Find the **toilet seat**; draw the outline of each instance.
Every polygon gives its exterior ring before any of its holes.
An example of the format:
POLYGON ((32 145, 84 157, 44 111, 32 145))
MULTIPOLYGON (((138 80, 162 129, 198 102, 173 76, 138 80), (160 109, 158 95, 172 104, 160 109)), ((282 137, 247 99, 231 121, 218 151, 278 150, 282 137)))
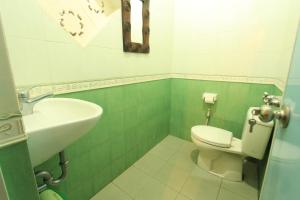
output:
POLYGON ((232 137, 232 132, 222 129, 214 127, 201 125, 197 125, 199 126, 194 126, 191 131, 192 133, 193 138, 205 143, 218 147, 226 148, 230 148, 232 143, 233 135, 232 137))

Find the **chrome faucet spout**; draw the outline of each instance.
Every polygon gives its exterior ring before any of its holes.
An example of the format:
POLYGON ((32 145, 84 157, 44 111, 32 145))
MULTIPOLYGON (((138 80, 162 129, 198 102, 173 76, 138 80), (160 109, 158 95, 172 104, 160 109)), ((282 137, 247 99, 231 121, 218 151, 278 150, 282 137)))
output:
POLYGON ((48 92, 42 95, 31 98, 29 92, 29 90, 24 90, 19 92, 18 93, 18 97, 21 109, 21 113, 24 115, 32 114, 33 112, 33 108, 36 103, 43 99, 54 96, 55 95, 51 92, 48 92))
POLYGON ((42 100, 42 99, 54 96, 54 94, 50 92, 45 94, 44 94, 36 97, 27 99, 26 102, 28 103, 32 103, 42 100))

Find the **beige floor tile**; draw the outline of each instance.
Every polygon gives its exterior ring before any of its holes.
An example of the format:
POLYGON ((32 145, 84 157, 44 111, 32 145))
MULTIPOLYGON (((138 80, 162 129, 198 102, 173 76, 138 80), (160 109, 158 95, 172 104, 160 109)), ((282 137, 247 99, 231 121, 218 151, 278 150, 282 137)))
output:
POLYGON ((168 148, 178 149, 178 150, 185 144, 185 140, 179 138, 174 136, 168 135, 170 136, 168 136, 163 140, 160 142, 161 147, 162 146, 164 146, 168 148))
POLYGON ((174 155, 177 151, 178 153, 179 149, 173 148, 169 148, 163 145, 159 144, 154 147, 154 148, 149 151, 150 154, 153 154, 166 161, 170 159, 172 155, 174 155))
POLYGON ((166 164, 161 168, 153 175, 154 178, 167 185, 171 188, 179 192, 182 189, 183 185, 191 173, 192 172, 183 169, 175 165, 169 164, 170 163, 166 164))
POLYGON ((177 152, 179 153, 175 153, 168 161, 168 163, 172 164, 184 169, 184 170, 191 171, 195 168, 198 167, 195 161, 194 156, 192 152, 191 153, 183 152, 177 152))
POLYGON ((230 191, 223 188, 221 188, 219 195, 217 200, 249 200, 245 198, 236 193, 230 191))
POLYGON ((150 177, 140 170, 132 166, 124 172, 118 177, 113 181, 113 183, 131 196, 135 196, 144 185, 148 182, 149 182, 150 177))
POLYGON ((151 179, 153 180, 149 182, 144 186, 143 187, 134 198, 136 200, 175 200, 176 197, 178 193, 165 185, 154 179, 151 179))
POLYGON ((194 169, 192 173, 187 180, 182 189, 180 193, 189 198, 193 200, 216 200, 220 188, 221 180, 221 179, 198 168, 199 169, 194 169))
POLYGON ((160 143, 128 169, 90 200, 180 200, 258 200, 256 166, 252 163, 245 167, 245 182, 235 182, 224 180, 201 169, 197 166, 196 161, 198 153, 197 147, 191 142, 180 139, 173 136, 168 136, 160 143))
POLYGON ((166 162, 167 161, 163 160, 154 154, 152 154, 148 153, 140 159, 134 164, 135 167, 141 170, 149 175, 152 175, 166 163, 166 162))
POLYGON ((102 190, 94 196, 91 200, 133 200, 132 198, 113 184, 109 184, 102 190))
POLYGON ((176 197, 176 200, 190 200, 190 199, 180 194, 176 197))
POLYGON ((243 181, 244 182, 235 182, 224 180, 223 180, 222 184, 222 188, 223 188, 230 191, 238 194, 250 200, 257 200, 258 198, 258 191, 256 187, 254 186, 252 186, 247 183, 243 181))
POLYGON ((179 151, 183 153, 187 153, 190 154, 195 151, 199 152, 198 151, 198 148, 194 143, 190 142, 185 142, 183 146, 181 147, 179 151))

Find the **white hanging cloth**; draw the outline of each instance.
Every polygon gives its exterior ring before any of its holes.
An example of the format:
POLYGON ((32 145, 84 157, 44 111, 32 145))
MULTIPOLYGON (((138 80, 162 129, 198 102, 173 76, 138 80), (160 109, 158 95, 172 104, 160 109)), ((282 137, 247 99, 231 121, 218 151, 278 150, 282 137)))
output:
POLYGON ((109 16, 118 9, 120 8, 120 4, 113 0, 39 0, 39 2, 42 7, 51 18, 55 20, 58 25, 62 28, 77 42, 82 46, 86 46, 106 24, 109 20, 109 16))

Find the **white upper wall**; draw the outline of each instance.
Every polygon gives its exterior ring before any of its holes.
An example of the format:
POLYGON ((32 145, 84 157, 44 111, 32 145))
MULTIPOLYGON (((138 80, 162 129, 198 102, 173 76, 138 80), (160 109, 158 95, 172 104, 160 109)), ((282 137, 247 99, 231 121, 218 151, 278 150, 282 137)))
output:
MULTIPOLYGON (((0 86, 1 84, 0 91, 1 100, 0 103, 0 118, 2 117, 7 117, 11 114, 17 114, 19 113, 19 109, 17 101, 17 97, 15 91, 15 87, 9 62, 7 58, 8 57, 7 52, 6 44, 2 28, 1 17, 0 18, 0 73, 0 86)), ((0 119, 0 126, 3 125, 3 118, 2 120, 0 119)), ((0 137, 0 141, 1 143, 1 139, 0 137)), ((3 131, 0 132, 3 133, 3 131)))
POLYGON ((53 21, 45 14, 42 8, 38 5, 37 0, 0 0, 0 12, 3 16, 12 68, 17 86, 21 86, 104 79, 128 76, 145 75, 169 73, 180 73, 235 76, 268 77, 285 80, 287 74, 299 17, 300 0, 184 0, 150 0, 150 54, 141 54, 123 53, 122 46, 121 12, 116 12, 109 23, 86 48, 82 48, 77 44, 53 21))
POLYGON ((299 18, 300 0, 225 0, 175 0, 173 56, 173 73, 203 74, 212 75, 240 76, 259 77, 268 77, 285 80, 288 72, 289 64, 295 39, 296 31, 299 18))
POLYGON ((150 54, 141 54, 123 53, 122 40, 122 35, 121 12, 117 12, 111 17, 111 21, 107 25, 87 47, 82 48, 49 17, 45 13, 36 0, 0 0, 0 11, 4 20, 4 28, 6 32, 12 68, 15 78, 17 86, 21 86, 45 84, 99 79, 104 79, 128 76, 157 74, 168 73, 171 71, 171 60, 173 8, 172 0, 151 0, 150 5, 150 54))

